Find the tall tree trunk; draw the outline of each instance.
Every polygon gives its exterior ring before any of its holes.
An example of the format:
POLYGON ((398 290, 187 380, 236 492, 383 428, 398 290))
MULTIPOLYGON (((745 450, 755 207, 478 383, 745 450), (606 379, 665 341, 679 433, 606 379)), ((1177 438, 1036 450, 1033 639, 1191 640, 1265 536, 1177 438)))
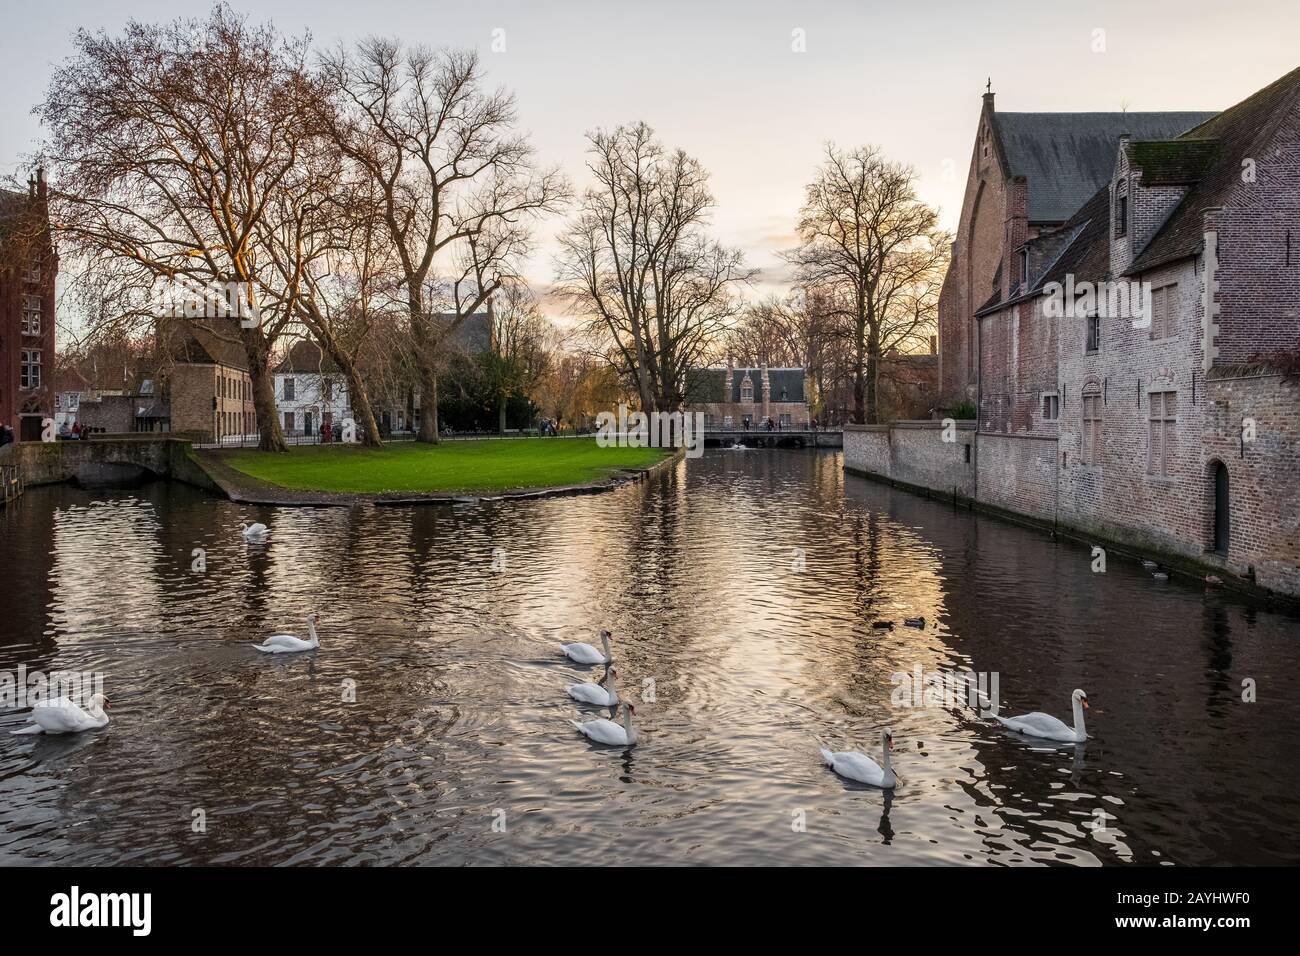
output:
POLYGON ((258 328, 242 329, 242 337, 249 368, 260 450, 272 452, 285 452, 287 448, 279 423, 275 404, 274 379, 269 367, 269 345, 258 328))
POLYGON ((439 443, 438 419, 437 375, 431 364, 421 360, 419 371, 421 410, 417 441, 434 444, 439 443))
POLYGON ((498 405, 499 420, 498 425, 499 434, 504 435, 507 428, 507 408, 508 398, 507 394, 504 390, 499 394, 498 405))
MULTIPOLYGON (((347 378, 353 413, 363 431, 362 443, 366 446, 375 448, 382 447, 383 442, 378 429, 370 399, 354 363, 346 359, 339 364, 343 369, 347 378)), ((336 357, 336 363, 340 360, 336 357)))
POLYGON ((878 404, 877 384, 879 369, 879 356, 873 351, 867 356, 867 372, 865 386, 866 397, 865 424, 878 424, 879 413, 878 404))

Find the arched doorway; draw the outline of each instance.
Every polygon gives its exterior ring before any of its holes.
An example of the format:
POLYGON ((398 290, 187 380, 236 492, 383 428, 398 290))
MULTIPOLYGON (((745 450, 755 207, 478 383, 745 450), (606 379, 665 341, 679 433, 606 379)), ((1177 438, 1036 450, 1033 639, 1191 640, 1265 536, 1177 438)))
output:
POLYGON ((1213 551, 1226 555, 1229 549, 1230 539, 1230 528, 1229 475, 1226 465, 1221 461, 1216 461, 1211 464, 1211 474, 1213 497, 1213 551))

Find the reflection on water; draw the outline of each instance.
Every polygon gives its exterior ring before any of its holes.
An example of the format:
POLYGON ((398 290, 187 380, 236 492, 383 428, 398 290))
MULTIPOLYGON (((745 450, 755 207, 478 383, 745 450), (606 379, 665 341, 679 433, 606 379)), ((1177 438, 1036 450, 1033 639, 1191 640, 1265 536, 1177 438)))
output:
POLYGON ((449 509, 246 509, 179 485, 157 483, 131 493, 89 493, 69 487, 35 489, 0 519, 0 581, 6 582, 0 668, 101 670, 113 708, 110 727, 73 738, 11 737, 26 712, 0 710, 0 862, 276 864, 680 862, 743 863, 1298 863, 1300 703, 1296 620, 1150 575, 1114 557, 1106 574, 1091 574, 1088 549, 843 475, 837 453, 716 451, 648 483, 597 496, 449 509), (890 675, 917 667, 998 672, 1003 703, 1014 712, 1043 708, 1068 720, 1071 689, 1088 690, 1090 741, 1082 747, 1035 744, 983 724, 969 708, 892 708, 890 675), (568 723, 585 712, 564 694, 566 684, 600 675, 561 658, 558 642, 594 639, 600 625, 612 628, 624 694, 639 694, 640 745, 629 752, 590 745, 568 723), (892 726, 902 786, 892 795, 841 780, 820 764, 818 744, 877 753, 882 727, 892 726), (248 645, 277 630, 305 635, 310 611, 322 614, 320 651, 269 659, 248 645), (238 524, 256 518, 272 527, 267 545, 246 545, 238 524), (1240 702, 1244 679, 1258 682, 1259 703, 1240 702), (195 548, 206 551, 206 573, 191 571, 195 548))

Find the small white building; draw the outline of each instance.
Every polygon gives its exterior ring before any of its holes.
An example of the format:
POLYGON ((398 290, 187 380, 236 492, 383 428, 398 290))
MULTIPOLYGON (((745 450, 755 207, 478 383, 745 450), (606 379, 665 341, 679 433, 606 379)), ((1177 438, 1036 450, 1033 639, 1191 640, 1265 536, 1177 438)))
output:
POLYGON ((294 344, 284 359, 274 370, 276 407, 281 426, 286 436, 320 436, 323 424, 327 422, 337 426, 352 416, 346 378, 331 359, 313 342, 303 340, 294 344))

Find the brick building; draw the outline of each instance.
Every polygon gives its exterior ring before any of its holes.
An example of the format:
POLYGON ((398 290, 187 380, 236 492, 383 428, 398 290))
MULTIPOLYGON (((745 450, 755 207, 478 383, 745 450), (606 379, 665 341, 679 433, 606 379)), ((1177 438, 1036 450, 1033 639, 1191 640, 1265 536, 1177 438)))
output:
POLYGON ((1055 233, 1110 178, 1116 145, 1122 132, 1153 140, 1178 135, 1214 115, 1203 112, 1111 113, 998 113, 992 92, 984 94, 960 217, 949 268, 941 292, 939 311, 939 389, 941 400, 949 405, 976 398, 979 348, 975 312, 992 298, 994 292, 1017 281, 1007 254, 1029 239, 1055 233))
POLYGON ((729 361, 725 368, 708 368, 692 370, 687 376, 683 411, 704 413, 705 428, 760 428, 769 417, 782 427, 805 428, 809 420, 808 405, 805 392, 805 372, 804 368, 734 367, 729 361))
POLYGON ((1110 543, 1182 568, 1300 598, 1300 383, 1293 371, 1300 365, 1300 69, 1176 136, 1117 135, 1104 180, 1085 202, 1052 231, 1009 230, 992 271, 996 281, 987 302, 975 310, 978 428, 941 441, 938 429, 915 437, 927 451, 910 453, 897 437, 864 430, 845 437, 846 467, 953 494, 1100 543, 1110 543))
POLYGON ((40 440, 42 419, 55 417, 53 377, 55 366, 55 283, 59 261, 54 251, 46 206, 46 182, 40 169, 30 181, 28 194, 0 189, 0 422, 13 427, 15 440, 40 440))
POLYGON ((159 418, 166 416, 171 431, 187 434, 202 442, 217 442, 234 437, 256 435, 257 429, 252 390, 245 351, 239 340, 239 331, 235 320, 209 319, 200 324, 180 319, 158 319, 157 329, 158 371, 152 415, 159 418))

